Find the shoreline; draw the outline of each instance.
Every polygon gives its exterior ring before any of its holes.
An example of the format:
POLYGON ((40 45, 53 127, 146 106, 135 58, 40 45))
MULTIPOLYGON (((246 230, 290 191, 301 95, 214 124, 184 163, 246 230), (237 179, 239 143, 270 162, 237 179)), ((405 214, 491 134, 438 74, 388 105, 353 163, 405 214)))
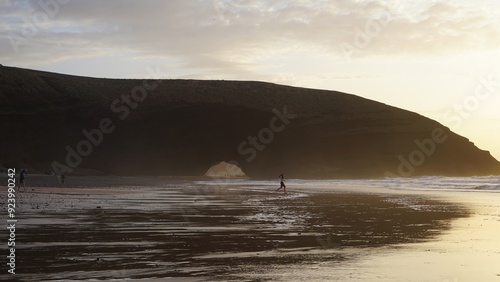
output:
MULTIPOLYGON (((340 265, 363 263, 376 266, 379 259, 391 259, 384 251, 396 255, 405 250, 440 241, 442 237, 456 229, 455 223, 472 218, 481 210, 464 201, 460 203, 460 196, 452 197, 447 192, 395 191, 384 188, 346 190, 316 191, 307 187, 294 187, 288 196, 270 192, 270 187, 249 187, 237 185, 209 186, 185 180, 165 182, 160 186, 109 186, 121 182, 116 180, 86 188, 34 188, 36 193, 23 193, 24 201, 21 205, 19 230, 26 232, 21 237, 27 244, 19 246, 19 259, 26 271, 18 278, 63 279, 155 278, 166 277, 181 277, 197 279, 235 279, 250 276, 266 279, 289 281, 298 280, 299 274, 295 278, 286 274, 292 269, 305 265, 312 267, 300 272, 320 277, 334 270, 342 278, 349 277, 337 270, 340 265), (44 253, 49 251, 60 258, 47 257, 44 253), (118 270, 126 265, 130 268, 123 273, 118 270), (375 261, 364 259, 370 253, 375 261), (44 273, 39 272, 44 264, 44 273)), ((372 278, 365 270, 371 268, 364 265, 354 272, 360 277, 372 278)), ((145 183, 136 179, 128 183, 145 183)))

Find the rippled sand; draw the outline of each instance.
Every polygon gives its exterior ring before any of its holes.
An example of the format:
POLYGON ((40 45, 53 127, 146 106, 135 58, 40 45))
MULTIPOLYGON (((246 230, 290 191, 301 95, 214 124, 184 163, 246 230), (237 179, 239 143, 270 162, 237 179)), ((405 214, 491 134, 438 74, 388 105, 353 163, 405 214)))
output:
MULTIPOLYGON (((472 197, 464 197, 459 193, 409 193, 373 189, 369 191, 345 191, 338 189, 319 191, 306 187, 290 187, 288 196, 274 192, 275 187, 249 185, 208 185, 186 180, 122 178, 84 178, 72 179, 72 188, 43 187, 44 179, 40 176, 38 186, 18 195, 17 257, 16 278, 29 281, 53 279, 157 279, 161 281, 168 277, 174 277, 174 281, 209 281, 213 280, 258 281, 266 280, 299 281, 307 280, 342 281, 358 279, 362 281, 464 281, 458 260, 464 260, 462 270, 483 269, 473 261, 482 258, 485 269, 495 264, 486 260, 499 257, 498 243, 488 250, 485 244, 492 241, 487 235, 497 229, 499 221, 498 202, 480 193, 469 193, 472 197)), ((496 281, 498 269, 490 269, 483 277, 496 281)), ((12 278, 5 271, 0 275, 2 279, 12 278)), ((0 200, 6 202, 4 192, 0 200)), ((2 222, 7 219, 2 211, 2 222)))

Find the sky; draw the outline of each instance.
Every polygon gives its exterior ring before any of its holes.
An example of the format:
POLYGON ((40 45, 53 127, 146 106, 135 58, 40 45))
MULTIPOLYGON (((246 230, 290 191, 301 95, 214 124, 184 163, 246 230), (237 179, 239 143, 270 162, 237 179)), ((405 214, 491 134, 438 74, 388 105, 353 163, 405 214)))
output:
POLYGON ((221 79, 230 80, 255 80, 304 87, 342 91, 412 111, 436 120, 468 139, 500 160, 500 0, 403 1, 381 0, 278 0, 274 1, 254 0, 146 0, 142 1, 50 0, 25 1, 0 0, 0 64, 84 76, 118 78, 148 78, 148 68, 159 69, 163 78, 221 79))

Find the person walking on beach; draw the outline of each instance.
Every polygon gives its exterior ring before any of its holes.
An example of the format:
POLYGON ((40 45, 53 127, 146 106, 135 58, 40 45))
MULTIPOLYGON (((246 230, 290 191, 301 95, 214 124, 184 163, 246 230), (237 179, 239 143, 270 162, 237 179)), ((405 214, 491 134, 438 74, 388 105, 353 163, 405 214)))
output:
POLYGON ((25 178, 27 174, 27 172, 25 168, 23 168, 20 173, 19 180, 19 190, 21 193, 21 184, 24 189, 24 191, 26 191, 25 178))
POLYGON ((286 186, 284 182, 284 173, 283 173, 279 176, 280 182, 280 188, 279 188, 275 191, 278 191, 283 188, 284 190, 284 194, 287 194, 286 190, 286 186))

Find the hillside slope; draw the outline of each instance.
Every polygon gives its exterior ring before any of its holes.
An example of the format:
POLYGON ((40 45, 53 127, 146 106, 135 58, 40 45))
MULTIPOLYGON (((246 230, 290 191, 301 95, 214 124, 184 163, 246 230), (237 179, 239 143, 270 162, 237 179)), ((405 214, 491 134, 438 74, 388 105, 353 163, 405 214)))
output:
POLYGON ((210 166, 223 161, 236 161, 246 174, 252 177, 275 177, 284 171, 289 178, 320 178, 435 175, 479 175, 500 173, 500 164, 487 152, 479 149, 467 139, 456 134, 437 122, 414 113, 345 93, 299 88, 259 82, 229 81, 170 80, 154 81, 87 78, 0 66, 0 166, 26 166, 36 171, 51 171, 54 161, 76 173, 98 173, 145 175, 203 175, 210 166))

